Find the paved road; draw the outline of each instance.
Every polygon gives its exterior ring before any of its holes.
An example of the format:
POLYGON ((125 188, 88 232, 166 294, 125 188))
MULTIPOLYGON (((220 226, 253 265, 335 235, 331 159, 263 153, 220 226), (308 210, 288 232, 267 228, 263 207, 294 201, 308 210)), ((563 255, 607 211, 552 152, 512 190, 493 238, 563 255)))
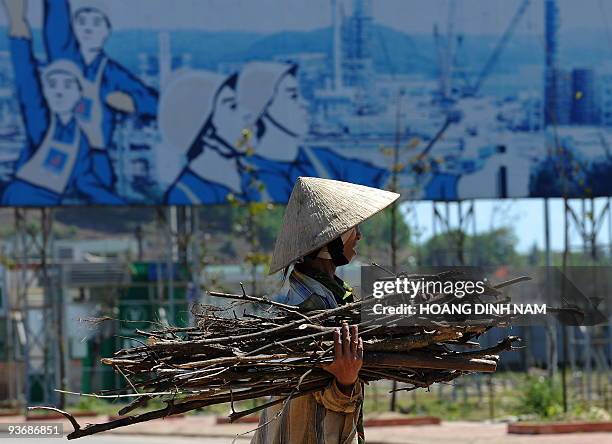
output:
MULTIPOLYGON (((76 441, 70 441, 86 444, 192 444, 196 443, 201 444, 230 444, 232 440, 228 438, 183 438, 163 437, 125 436, 110 435, 106 436, 86 437, 76 441)), ((34 439, 14 438, 8 438, 0 434, 0 444, 26 444, 30 443, 43 444, 58 444, 68 442, 64 439, 44 439, 38 438, 34 439)), ((249 439, 239 439, 235 444, 244 444, 249 442, 249 439)))
MULTIPOLYGON (((534 436, 518 436, 514 435, 492 436, 490 440, 480 436, 465 436, 448 434, 444 435, 440 433, 430 434, 421 429, 404 430, 400 428, 394 431, 388 429, 384 441, 375 440, 375 444, 446 444, 450 442, 465 444, 580 444, 588 443, 603 444, 612 443, 612 434, 594 434, 534 436)), ((122 436, 110 435, 104 436, 85 437, 76 442, 86 444, 216 444, 232 444, 232 438, 206 438, 202 437, 180 438, 169 436, 122 436)), ((67 441, 64 439, 37 439, 33 440, 12 438, 6 438, 0 434, 0 444, 26 444, 30 442, 38 444, 59 444, 67 441)), ((243 438, 236 441, 235 444, 249 444, 249 438, 243 438)))
MULTIPOLYGON (((468 422, 443 422, 442 426, 412 426, 366 428, 366 436, 368 444, 539 444, 612 444, 612 433, 572 434, 534 436, 526 435, 507 435, 505 424, 492 424, 468 422)), ((74 442, 82 444, 231 444, 237 433, 243 433, 253 429, 254 424, 215 425, 212 417, 201 417, 194 416, 190 417, 153 421, 148 423, 134 425, 121 430, 124 434, 110 433, 83 438, 74 442)), ((26 444, 30 443, 53 444, 66 443, 65 439, 17 439, 0 436, 0 444, 26 444)), ((234 444, 249 444, 250 439, 243 435, 234 444)), ((65 423, 64 430, 68 432, 72 428, 65 423)), ((84 419, 81 424, 88 423, 84 419)))

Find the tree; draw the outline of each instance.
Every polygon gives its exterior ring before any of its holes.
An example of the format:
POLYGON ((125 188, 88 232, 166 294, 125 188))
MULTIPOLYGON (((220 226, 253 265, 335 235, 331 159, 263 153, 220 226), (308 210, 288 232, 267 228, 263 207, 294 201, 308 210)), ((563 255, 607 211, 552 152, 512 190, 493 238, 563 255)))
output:
MULTIPOLYGON (((362 238, 358 245, 358 254, 366 262, 374 261, 382 265, 390 265, 391 243, 391 223, 392 213, 389 207, 360 225, 360 230, 362 234, 362 238)), ((398 263, 400 267, 408 261, 412 254, 411 235, 410 228, 402 217, 398 211, 396 230, 398 250, 397 255, 398 263)))
POLYGON ((434 236, 427 240, 422 248, 423 265, 464 265, 469 266, 506 265, 516 265, 520 263, 520 257, 516 251, 517 239, 512 229, 508 227, 503 227, 473 236, 463 233, 465 258, 464 264, 458 264, 458 239, 460 234, 459 230, 455 230, 434 236))
POLYGON ((541 261, 542 255, 538 248, 537 243, 536 244, 535 241, 527 255, 526 260, 527 264, 533 266, 540 265, 541 261))

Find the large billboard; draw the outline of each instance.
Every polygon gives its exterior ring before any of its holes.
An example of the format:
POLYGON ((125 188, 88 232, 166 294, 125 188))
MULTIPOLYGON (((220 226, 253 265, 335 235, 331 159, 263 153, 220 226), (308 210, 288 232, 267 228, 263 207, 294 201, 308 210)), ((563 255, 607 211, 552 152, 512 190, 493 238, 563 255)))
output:
POLYGON ((440 200, 519 197, 585 197, 610 195, 612 189, 612 67, 612 39, 607 17, 612 17, 612 5, 596 0, 206 0, 5 0, 0 18, 0 196, 2 206, 105 205, 193 205, 222 204, 234 200, 285 203, 297 176, 319 176, 383 188, 391 186, 394 170, 404 198, 440 200))

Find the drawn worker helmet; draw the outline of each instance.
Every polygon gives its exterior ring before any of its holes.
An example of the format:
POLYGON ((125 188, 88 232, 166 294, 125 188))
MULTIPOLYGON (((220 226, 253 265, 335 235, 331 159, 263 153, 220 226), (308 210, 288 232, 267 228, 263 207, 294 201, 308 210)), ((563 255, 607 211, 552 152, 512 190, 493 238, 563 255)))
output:
POLYGON ((75 77, 81 87, 83 86, 84 78, 81 70, 75 63, 70 60, 66 59, 58 59, 54 61, 41 67, 39 71, 40 75, 40 78, 44 81, 47 76, 56 72, 61 72, 69 74, 75 77))
POLYGON ((237 85, 237 91, 238 101, 251 115, 251 124, 255 123, 263 114, 275 95, 277 86, 284 75, 296 67, 296 65, 283 63, 269 62, 253 62, 246 65, 239 74, 237 85))
POLYGON ((172 148, 178 151, 181 155, 185 155, 214 111, 214 104, 217 93, 227 80, 227 76, 205 71, 186 70, 174 74, 168 82, 160 98, 158 114, 158 124, 164 142, 172 148))
POLYGON ((274 273, 296 262, 305 256, 321 248, 351 229, 381 211, 399 198, 399 194, 379 189, 346 182, 310 177, 299 177, 295 184, 285 211, 280 233, 277 238, 270 266, 269 275, 274 273))
POLYGON ((99 12, 106 17, 108 23, 110 26, 112 14, 111 1, 109 0, 71 0, 71 9, 73 18, 82 10, 94 10, 99 12))

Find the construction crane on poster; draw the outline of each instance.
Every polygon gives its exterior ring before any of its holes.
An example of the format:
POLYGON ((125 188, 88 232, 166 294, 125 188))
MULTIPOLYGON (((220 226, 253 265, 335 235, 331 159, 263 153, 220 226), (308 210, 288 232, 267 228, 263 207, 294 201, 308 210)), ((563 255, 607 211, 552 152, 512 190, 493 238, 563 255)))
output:
MULTIPOLYGON (((454 87, 453 82, 456 72, 459 51, 463 42, 463 35, 455 33, 455 28, 458 2, 451 0, 449 6, 446 35, 442 36, 437 25, 434 26, 433 33, 437 51, 440 75, 440 93, 443 98, 450 98, 456 90, 460 97, 474 97, 480 92, 484 84, 494 69, 530 5, 533 0, 523 0, 519 6, 498 42, 473 83, 469 82, 467 78, 464 79, 466 84, 460 88, 454 87)), ((461 77, 466 77, 464 72, 461 77)))

